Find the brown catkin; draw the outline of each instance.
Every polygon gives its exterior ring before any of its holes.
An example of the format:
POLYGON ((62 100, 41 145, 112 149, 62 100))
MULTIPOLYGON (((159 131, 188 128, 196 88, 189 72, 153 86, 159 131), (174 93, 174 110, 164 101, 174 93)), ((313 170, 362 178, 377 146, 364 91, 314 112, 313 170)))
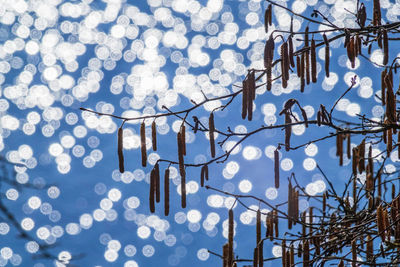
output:
POLYGON ((156 126, 155 119, 152 123, 152 128, 151 126, 152 132, 152 148, 155 152, 157 149, 157 135, 156 126))
POLYGON ((169 185, 169 178, 170 172, 168 167, 165 171, 164 176, 164 212, 165 216, 168 216, 169 214, 170 205, 169 202, 169 196, 170 192, 169 185))
POLYGON ((255 98, 256 93, 255 72, 256 71, 250 71, 248 77, 248 89, 249 91, 247 107, 249 109, 247 110, 248 120, 251 121, 253 116, 253 101, 255 98))
POLYGON ((204 187, 205 175, 205 169, 204 169, 206 165, 201 168, 200 183, 201 187, 204 187))
POLYGON ((183 155, 186 155, 186 128, 184 123, 183 121, 181 128, 180 127, 181 133, 181 138, 182 136, 181 142, 182 140, 183 155))
POLYGON ((223 267, 227 267, 228 265, 228 243, 227 243, 223 245, 223 267))
POLYGON ((376 26, 381 25, 381 15, 380 0, 374 0, 373 3, 373 25, 376 26))
POLYGON ((294 52, 292 36, 290 35, 288 39, 288 45, 289 60, 291 67, 295 68, 294 52))
POLYGON ((261 240, 261 213, 260 209, 257 210, 256 219, 256 245, 258 246, 261 240))
POLYGON ((392 143, 392 129, 388 129, 387 132, 387 155, 390 156, 390 154, 393 148, 392 143))
POLYGON ((305 30, 305 34, 304 45, 306 49, 305 54, 305 65, 306 71, 305 73, 307 86, 310 82, 310 69, 309 46, 309 27, 307 26, 305 30))
POLYGON ((150 179, 149 202, 150 212, 153 213, 155 212, 155 172, 153 168, 150 174, 150 179))
POLYGON ((290 114, 289 112, 285 112, 285 150, 288 151, 290 150, 290 146, 291 130, 291 126, 290 124, 292 123, 291 119, 290 114))
POLYGON ((352 134, 348 133, 346 139, 347 137, 347 158, 350 159, 351 157, 351 135, 352 134))
POLYGON ((264 22, 265 32, 268 33, 269 19, 269 9, 268 7, 265 11, 264 18, 264 22))
POLYGON ((383 106, 386 104, 386 94, 385 96, 386 89, 386 85, 385 78, 387 74, 387 70, 385 68, 381 73, 381 102, 383 106))
POLYGON ((323 205, 322 209, 323 213, 323 216, 325 216, 326 210, 326 194, 328 193, 324 192, 323 197, 323 205))
POLYGON ((305 88, 305 53, 302 53, 301 55, 300 74, 301 86, 300 90, 302 94, 303 93, 305 88))
POLYGON ((379 205, 376 212, 376 220, 377 222, 378 234, 381 236, 382 242, 385 242, 385 238, 384 231, 385 228, 383 214, 383 209, 382 205, 379 205))
POLYGON ((363 139, 363 140, 359 146, 358 152, 359 162, 358 160, 358 165, 359 173, 361 174, 365 169, 365 139, 363 139))
POLYGON ((330 52, 329 41, 324 32, 323 36, 325 47, 325 69, 326 77, 329 77, 330 73, 330 52))
POLYGON ((247 116, 247 105, 248 99, 247 101, 248 95, 248 91, 247 80, 244 80, 242 83, 242 111, 241 116, 242 114, 242 119, 245 119, 247 116))
POLYGON ((259 267, 263 267, 263 241, 261 241, 258 246, 258 265, 259 267))
POLYGON ((214 116, 212 112, 211 111, 209 118, 209 137, 210 145, 211 157, 214 158, 215 156, 215 146, 214 133, 215 129, 214 120, 214 116))
POLYGON ((316 53, 316 48, 315 41, 313 38, 311 41, 311 66, 312 82, 315 83, 317 82, 317 70, 316 53))
POLYGON ((383 61, 383 65, 387 65, 388 64, 389 54, 389 49, 388 34, 386 29, 383 29, 382 31, 383 43, 384 57, 383 61))
POLYGON ((353 176, 355 177, 357 176, 358 160, 358 148, 356 147, 355 146, 352 150, 353 153, 351 154, 353 155, 352 162, 352 168, 353 176))
POLYGON ((159 166, 158 162, 157 162, 154 167, 155 177, 155 188, 156 198, 156 202, 159 203, 160 201, 160 175, 159 166))
POLYGON ((119 165, 119 169, 120 173, 124 173, 124 163, 123 146, 123 130, 121 126, 118 130, 118 153, 119 165))
POLYGON ((279 235, 279 226, 278 219, 279 221, 278 213, 276 209, 273 210, 273 215, 275 230, 275 237, 278 237, 279 235))
POLYGON ((301 77, 301 58, 298 54, 296 57, 297 76, 300 77, 301 77))
POLYGON ((269 4, 268 9, 269 14, 268 15, 269 21, 268 19, 268 23, 271 27, 272 23, 272 4, 269 4))
POLYGON ((182 143, 182 139, 181 132, 178 132, 178 138, 177 136, 178 142, 178 153, 179 163, 179 167, 181 178, 181 207, 184 208, 186 207, 186 173, 184 165, 184 159, 182 143))
POLYGON ((253 259, 253 267, 258 267, 258 248, 256 248, 258 247, 254 248, 253 259))
POLYGON ((141 153, 142 167, 146 167, 147 161, 147 157, 146 140, 145 129, 145 125, 144 120, 141 124, 140 129, 141 147, 141 153))
POLYGON ((281 255, 282 261, 282 267, 288 267, 288 263, 285 261, 287 260, 286 253, 286 240, 284 239, 283 238, 281 246, 282 250, 282 257, 281 255))
POLYGON ((276 149, 274 152, 274 165, 275 181, 275 188, 279 188, 280 177, 279 168, 279 151, 276 149))
POLYGON ((230 209, 228 215, 229 219, 228 217, 228 266, 232 266, 233 260, 233 246, 234 228, 234 220, 233 211, 234 210, 230 209))
POLYGON ((286 75, 286 69, 288 68, 287 63, 287 57, 286 59, 287 51, 287 44, 285 41, 281 46, 280 50, 281 54, 281 71, 282 87, 285 88, 287 87, 287 82, 288 78, 286 75))

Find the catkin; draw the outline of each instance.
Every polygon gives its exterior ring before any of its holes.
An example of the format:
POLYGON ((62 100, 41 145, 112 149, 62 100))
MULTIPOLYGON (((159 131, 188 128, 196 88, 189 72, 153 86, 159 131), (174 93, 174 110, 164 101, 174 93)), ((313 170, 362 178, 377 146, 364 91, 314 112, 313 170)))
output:
POLYGON ((294 54, 294 50, 292 36, 290 35, 288 39, 288 46, 289 60, 291 67, 295 68, 294 54))
POLYGON ((249 94, 247 99, 248 101, 247 105, 248 111, 247 109, 248 120, 250 121, 252 120, 253 112, 253 100, 255 99, 256 91, 255 93, 256 88, 255 79, 255 71, 251 71, 248 76, 248 90, 249 94))
POLYGON ((183 155, 186 155, 186 128, 184 122, 183 122, 180 131, 181 129, 181 133, 182 141, 183 155))
POLYGON ((287 51, 287 44, 285 41, 281 46, 280 50, 281 54, 281 71, 282 87, 285 88, 287 87, 287 82, 286 69, 288 68, 287 63, 287 57, 286 59, 287 51))
POLYGON ((374 0, 373 3, 373 25, 376 26, 381 25, 381 15, 380 0, 374 0))
POLYGON ((201 187, 204 187, 205 174, 204 165, 201 169, 200 179, 200 183, 201 187))
POLYGON ((146 140, 145 129, 145 125, 144 120, 141 124, 140 129, 141 147, 141 151, 142 167, 146 167, 147 161, 147 157, 146 140))
POLYGON ((153 151, 156 151, 157 149, 157 135, 156 126, 155 119, 152 123, 152 128, 151 126, 152 132, 152 147, 153 151))
POLYGON ((214 116, 212 112, 211 111, 209 118, 209 137, 210 143, 211 157, 214 158, 215 156, 215 146, 214 133, 215 129, 214 120, 214 116))
POLYGON ((392 129, 388 129, 387 132, 387 155, 390 156, 390 154, 393 148, 392 143, 392 129))
POLYGON ((258 267, 258 247, 256 247, 254 248, 253 259, 253 267, 258 267))
POLYGON ((306 49, 305 54, 305 58, 306 76, 306 80, 307 86, 310 82, 310 68, 309 45, 309 37, 308 33, 309 31, 309 27, 307 26, 305 30, 305 39, 304 44, 306 49))
POLYGON ((274 152, 274 165, 275 181, 275 188, 279 188, 280 177, 278 176, 280 176, 279 169, 279 151, 276 149, 274 152))
POLYGON ((353 151, 352 155, 353 153, 352 164, 352 168, 353 176, 355 177, 357 176, 358 160, 358 149, 359 148, 355 147, 351 150, 353 151))
POLYGON ((286 240, 284 239, 283 238, 281 246, 282 250, 282 267, 288 267, 288 265, 286 261, 287 260, 286 253, 286 240))
POLYGON ((258 265, 259 267, 263 267, 263 241, 261 241, 258 246, 258 265))
POLYGON ((363 140, 359 146, 358 154, 359 158, 358 165, 359 173, 361 174, 365 169, 365 139, 363 139, 363 140))
POLYGON ((242 83, 242 111, 241 116, 242 114, 242 119, 245 119, 247 116, 247 105, 248 99, 247 101, 248 95, 248 91, 247 82, 246 78, 242 83))
POLYGON ((315 41, 313 38, 311 41, 311 66, 312 82, 315 83, 317 82, 317 70, 316 53, 316 48, 315 41))
POLYGON ((260 209, 258 209, 256 215, 256 242, 257 246, 258 246, 261 240, 261 213, 260 209))
POLYGON ((285 150, 288 151, 290 150, 290 145, 291 131, 292 129, 290 124, 292 123, 289 112, 285 112, 285 150))
POLYGON ((367 235, 367 240, 366 257, 368 262, 372 262, 373 260, 373 240, 370 235, 367 235))
POLYGON ((178 140, 178 153, 179 163, 179 167, 181 178, 181 204, 182 208, 185 208, 186 206, 186 173, 184 165, 184 160, 183 149, 181 132, 178 132, 177 138, 178 140))
POLYGON ((386 104, 386 94, 385 96, 386 89, 386 85, 385 78, 387 74, 387 70, 385 68, 381 73, 381 102, 383 106, 386 104))
POLYGON ((124 163, 123 146, 123 130, 121 126, 118 130, 118 153, 119 165, 119 169, 120 173, 124 173, 124 163))
POLYGON ((329 41, 324 32, 323 36, 325 47, 325 69, 326 77, 329 77, 330 73, 330 68, 329 70, 330 64, 330 52, 329 41))
POLYGON ((155 172, 153 168, 150 174, 150 183, 149 202, 150 212, 153 213, 155 212, 155 172))
POLYGON ((347 158, 350 159, 351 157, 351 135, 349 132, 347 135, 347 158))
POLYGON ((379 205, 376 212, 376 219, 377 223, 378 233, 380 236, 382 240, 382 242, 385 242, 385 238, 384 229, 385 229, 384 222, 383 213, 383 209, 382 205, 379 205))
POLYGON ((300 77, 301 77, 301 58, 298 54, 296 57, 297 76, 300 77))
POLYGON ((276 209, 273 210, 273 214, 275 229, 275 237, 278 237, 279 235, 279 226, 278 219, 279 221, 278 213, 276 209))
POLYGON ((159 203, 160 201, 160 175, 159 166, 158 162, 157 162, 154 167, 155 177, 155 188, 156 198, 156 202, 159 203))
POLYGON ((264 22, 265 32, 268 33, 269 19, 269 12, 268 7, 265 11, 264 18, 264 22))
POLYGON ((170 205, 169 202, 169 190, 170 192, 169 185, 169 178, 170 172, 168 167, 165 171, 164 176, 164 212, 165 216, 168 216, 169 214, 170 205))
POLYGON ((223 267, 227 267, 228 265, 228 243, 226 243, 225 245, 224 243, 223 250, 223 267))
POLYGON ((302 53, 301 56, 300 72, 301 86, 300 90, 303 94, 305 87, 305 53, 302 53))
POLYGON ((383 65, 387 65, 388 64, 389 54, 389 49, 388 34, 386 29, 383 29, 382 35, 383 39, 383 46, 384 54, 383 65))
POLYGON ((234 221, 233 210, 231 209, 229 210, 228 227, 228 266, 232 266, 233 260, 233 246, 234 228, 234 221))

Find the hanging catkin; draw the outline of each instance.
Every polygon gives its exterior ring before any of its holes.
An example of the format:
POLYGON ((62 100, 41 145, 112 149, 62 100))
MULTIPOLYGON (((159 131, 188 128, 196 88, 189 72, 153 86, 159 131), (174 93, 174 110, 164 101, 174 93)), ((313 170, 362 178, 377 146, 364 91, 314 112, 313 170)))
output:
POLYGON ((140 129, 141 147, 141 152, 142 166, 145 167, 146 167, 147 161, 147 157, 146 140, 145 129, 145 125, 144 120, 141 124, 140 129))
POLYGON ((373 25, 376 26, 381 25, 381 15, 380 0, 374 0, 373 3, 373 25))
POLYGON ((301 77, 301 58, 298 54, 296 57, 297 76, 300 77, 301 77))
POLYGON ((165 216, 168 216, 169 214, 170 205, 169 202, 169 196, 170 192, 169 187, 169 178, 170 172, 168 167, 165 171, 164 176, 164 212, 165 216))
POLYGON ((153 151, 156 151, 157 149, 157 135, 156 126, 155 119, 152 123, 152 128, 151 126, 152 132, 152 147, 153 151))
POLYGON ((295 67, 294 52, 292 36, 290 35, 288 39, 288 49, 290 66, 294 68, 295 67))
POLYGON ((248 111, 247 109, 248 120, 250 121, 252 120, 253 112, 253 100, 255 99, 256 91, 255 93, 256 88, 255 79, 255 71, 250 71, 248 75, 248 86, 249 94, 247 100, 247 105, 248 111))
POLYGON ((389 49, 388 34, 386 29, 384 29, 382 30, 383 46, 384 54, 383 65, 387 65, 388 64, 389 54, 389 49))
POLYGON ((233 246, 234 228, 234 221, 233 210, 231 209, 229 210, 228 227, 228 261, 227 259, 228 266, 232 266, 233 260, 233 246))
POLYGON ((150 179, 149 202, 150 212, 153 213, 155 212, 155 173, 153 168, 150 174, 150 179))
POLYGON ((385 95, 386 89, 386 85, 385 78, 387 74, 387 70, 385 68, 381 73, 381 102, 383 106, 386 104, 386 93, 385 95))
POLYGON ((181 133, 182 143, 183 155, 186 155, 186 130, 184 122, 183 121, 181 128, 180 127, 181 133))
POLYGON ((154 167, 155 177, 155 186, 156 202, 159 203, 160 201, 160 175, 159 166, 158 162, 157 162, 154 167))
POLYGON ((350 159, 351 157, 351 135, 349 132, 347 135, 347 158, 350 159))
POLYGON ((307 26, 305 30, 305 39, 304 43, 305 47, 305 64, 306 70, 305 72, 306 76, 306 80, 307 86, 310 82, 310 60, 309 43, 309 27, 307 26))
POLYGON ((287 44, 285 41, 281 46, 280 50, 281 56, 281 71, 282 87, 285 88, 287 87, 287 81, 288 77, 286 75, 286 69, 288 68, 287 63, 287 44))
POLYGON ((211 111, 209 118, 209 135, 210 145, 211 157, 214 158, 215 156, 215 146, 214 133, 215 129, 214 120, 214 116, 212 112, 211 111))
POLYGON ((177 138, 178 146, 178 151, 179 167, 181 178, 181 204, 182 208, 185 208, 186 206, 186 174, 184 164, 184 160, 183 149, 181 132, 178 132, 177 138))
POLYGON ((119 165, 119 169, 120 173, 124 173, 124 163, 123 146, 123 130, 121 126, 118 130, 118 153, 119 165))
POLYGON ((278 176, 280 176, 279 171, 279 151, 276 149, 274 152, 274 165, 275 181, 275 188, 279 188, 280 177, 278 176))
POLYGON ((242 114, 242 119, 245 119, 247 116, 247 105, 248 99, 247 101, 248 95, 248 90, 247 81, 245 78, 242 83, 242 111, 241 116, 242 114))
POLYGON ((256 245, 258 246, 261 240, 261 213, 260 209, 258 209, 256 215, 256 245))
POLYGON ((301 84, 301 88, 300 90, 303 94, 305 87, 305 54, 307 53, 302 53, 301 56, 300 73, 301 84))
POLYGON ((291 130, 291 125, 290 125, 292 122, 290 117, 290 113, 289 112, 285 112, 285 150, 288 151, 290 150, 290 146, 291 130))
POLYGON ((312 82, 315 83, 317 82, 317 70, 316 53, 316 48, 315 41, 313 38, 311 41, 311 66, 312 82))
POLYGON ((329 67, 330 65, 330 52, 329 41, 324 32, 323 36, 325 47, 325 69, 326 77, 329 77, 330 71, 329 67))

